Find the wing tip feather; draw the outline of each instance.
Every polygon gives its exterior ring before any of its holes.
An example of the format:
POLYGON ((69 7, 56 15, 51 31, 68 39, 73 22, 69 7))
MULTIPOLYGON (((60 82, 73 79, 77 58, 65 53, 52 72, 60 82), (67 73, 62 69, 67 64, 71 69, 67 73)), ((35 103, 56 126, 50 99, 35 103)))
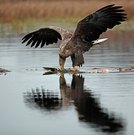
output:
POLYGON ((23 37, 21 42, 22 44, 26 42, 27 42, 26 46, 30 45, 30 43, 32 48, 34 46, 36 48, 40 46, 41 48, 45 45, 54 44, 52 43, 56 43, 59 41, 57 40, 62 40, 61 34, 55 30, 50 28, 40 28, 39 30, 32 32, 28 34, 23 37))

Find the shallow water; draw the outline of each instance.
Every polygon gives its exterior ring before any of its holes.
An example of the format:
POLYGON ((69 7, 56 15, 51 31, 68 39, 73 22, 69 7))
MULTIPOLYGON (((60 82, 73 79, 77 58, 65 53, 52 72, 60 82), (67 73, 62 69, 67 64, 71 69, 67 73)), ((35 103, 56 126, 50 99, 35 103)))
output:
MULTIPOLYGON (((54 48, 32 49, 20 44, 20 38, 2 38, 0 41, 0 67, 13 71, 4 75, 0 75, 0 88, 1 86, 0 95, 0 135, 43 135, 45 134, 50 135, 54 134, 71 135, 77 134, 78 135, 107 135, 111 134, 118 135, 132 135, 134 132, 133 116, 134 112, 134 72, 115 73, 99 74, 95 73, 89 74, 85 74, 74 76, 70 74, 61 75, 52 75, 44 76, 42 67, 46 66, 53 67, 58 67, 58 49, 54 48)), ((121 67, 134 66, 134 47, 133 45, 134 41, 128 37, 117 40, 113 38, 112 40, 101 45, 97 45, 85 54, 85 63, 84 67, 121 67)), ((69 58, 66 63, 66 67, 70 67, 71 63, 69 58)))

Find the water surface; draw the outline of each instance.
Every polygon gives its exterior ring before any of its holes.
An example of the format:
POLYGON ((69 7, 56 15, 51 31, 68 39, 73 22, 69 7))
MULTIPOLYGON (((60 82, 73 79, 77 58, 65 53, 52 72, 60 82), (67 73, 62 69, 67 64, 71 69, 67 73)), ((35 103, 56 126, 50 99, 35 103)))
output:
MULTIPOLYGON (((82 135, 112 135, 132 135, 134 132, 134 128, 133 124, 134 118, 133 116, 134 112, 134 73, 132 72, 113 73, 101 74, 94 73, 90 74, 74 75, 69 74, 59 75, 52 75, 44 76, 42 67, 47 66, 54 67, 58 67, 58 48, 52 48, 34 49, 20 44, 20 37, 14 38, 0 38, 0 67, 8 69, 12 71, 6 75, 0 75, 0 88, 1 86, 0 95, 0 134, 3 135, 44 135, 44 134, 51 135, 55 134, 64 135, 75 135, 73 134, 82 135)), ((96 46, 84 55, 85 59, 85 63, 84 67, 125 67, 134 65, 134 54, 133 39, 127 36, 118 39, 113 36, 110 41, 104 44, 96 46)), ((70 67, 71 63, 70 59, 68 59, 65 67, 70 67)))

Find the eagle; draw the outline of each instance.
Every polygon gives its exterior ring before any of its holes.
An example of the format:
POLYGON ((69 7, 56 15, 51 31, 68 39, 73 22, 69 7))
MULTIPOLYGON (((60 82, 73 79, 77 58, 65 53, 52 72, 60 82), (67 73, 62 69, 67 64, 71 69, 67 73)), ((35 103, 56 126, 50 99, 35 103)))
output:
POLYGON ((59 49, 59 70, 63 71, 66 59, 70 56, 72 61, 72 71, 76 71, 80 69, 78 68, 84 64, 84 59, 83 54, 96 44, 97 44, 106 40, 107 39, 99 39, 99 36, 104 32, 109 29, 111 29, 115 26, 126 20, 126 14, 122 6, 117 6, 114 4, 112 4, 101 8, 95 12, 91 14, 90 14, 78 22, 78 23, 74 32, 67 30, 57 26, 48 26, 32 32, 25 35, 22 39, 22 43, 26 43, 26 46, 30 45, 32 47, 36 47, 34 48, 46 46, 50 44, 57 43, 59 39, 61 42, 59 49))

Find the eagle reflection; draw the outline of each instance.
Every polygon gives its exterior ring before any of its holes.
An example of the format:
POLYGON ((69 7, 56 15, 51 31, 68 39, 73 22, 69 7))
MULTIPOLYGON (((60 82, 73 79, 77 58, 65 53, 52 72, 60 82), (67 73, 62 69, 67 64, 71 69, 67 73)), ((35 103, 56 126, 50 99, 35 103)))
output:
POLYGON ((31 106, 45 110, 50 111, 50 110, 57 111, 72 104, 72 100, 75 106, 78 113, 79 121, 83 122, 87 124, 91 127, 92 126, 93 128, 101 130, 103 132, 113 133, 115 132, 122 131, 124 128, 124 124, 123 120, 112 113, 107 113, 109 112, 105 109, 101 107, 101 105, 98 100, 89 89, 84 89, 84 78, 81 76, 79 76, 73 75, 72 78, 71 86, 67 84, 65 79, 64 76, 65 75, 61 75, 59 79, 61 96, 58 95, 58 93, 55 93, 48 90, 45 90, 43 87, 40 91, 40 89, 36 89, 26 93, 24 95, 25 102, 31 106))

